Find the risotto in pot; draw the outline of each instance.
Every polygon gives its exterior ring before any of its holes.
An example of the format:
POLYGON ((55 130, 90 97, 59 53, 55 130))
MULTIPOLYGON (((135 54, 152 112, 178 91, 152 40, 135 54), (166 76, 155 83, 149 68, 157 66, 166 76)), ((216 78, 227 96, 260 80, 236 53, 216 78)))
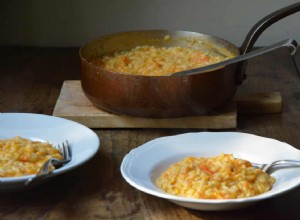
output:
POLYGON ((89 59, 90 63, 109 71, 116 72, 139 75, 152 76, 156 76, 169 75, 173 73, 186 70, 205 66, 222 61, 229 58, 221 54, 187 48, 179 47, 166 47, 144 46, 139 46, 129 51, 116 52, 110 56, 106 55, 101 57, 96 57, 89 59))
POLYGON ((166 192, 178 196, 201 199, 232 199, 249 197, 264 193, 270 190, 272 186, 275 182, 275 178, 264 172, 260 169, 253 168, 249 161, 234 158, 232 154, 223 154, 210 158, 204 158, 188 157, 170 166, 157 180, 156 185, 166 192))

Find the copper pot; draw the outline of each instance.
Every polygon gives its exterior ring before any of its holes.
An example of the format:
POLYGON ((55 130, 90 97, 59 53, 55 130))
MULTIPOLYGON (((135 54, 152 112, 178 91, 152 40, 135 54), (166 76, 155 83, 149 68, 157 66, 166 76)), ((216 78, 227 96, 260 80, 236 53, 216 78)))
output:
POLYGON ((211 49, 235 57, 250 51, 260 34, 269 26, 282 18, 294 13, 300 10, 300 2, 279 10, 267 16, 258 22, 250 31, 240 49, 233 44, 223 39, 213 36, 199 33, 183 31, 152 30, 136 31, 117 33, 100 37, 85 44, 80 50, 81 66, 81 83, 83 91, 90 101, 96 106, 107 111, 119 114, 142 117, 164 118, 169 117, 177 117, 206 114, 227 103, 234 97, 238 85, 241 84, 245 77, 245 70, 246 62, 241 62, 238 64, 233 64, 209 71, 191 75, 153 76, 132 75, 128 74, 107 71, 91 64, 87 61, 89 58, 99 56, 116 51, 128 50, 138 46, 144 45, 165 46, 165 47, 174 46, 211 49), (170 36, 170 40, 166 40, 165 36, 170 36))

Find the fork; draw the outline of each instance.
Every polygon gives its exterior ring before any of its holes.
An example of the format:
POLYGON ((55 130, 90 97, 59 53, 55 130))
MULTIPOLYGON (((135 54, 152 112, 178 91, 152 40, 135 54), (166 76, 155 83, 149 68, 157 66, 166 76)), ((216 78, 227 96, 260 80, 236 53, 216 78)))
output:
POLYGON ((58 147, 59 151, 60 150, 62 154, 64 159, 60 160, 61 159, 52 158, 48 159, 43 165, 40 169, 38 173, 33 177, 29 179, 25 182, 25 185, 29 185, 42 179, 49 175, 50 171, 51 164, 55 167, 59 167, 64 165, 72 160, 72 151, 69 143, 66 139, 66 141, 62 143, 62 148, 59 144, 58 147))
POLYGON ((282 160, 277 160, 272 162, 268 164, 251 163, 253 167, 262 169, 262 171, 266 172, 266 173, 270 171, 273 167, 280 165, 281 165, 285 167, 296 167, 300 166, 300 161, 298 160, 293 160, 286 159, 282 160))

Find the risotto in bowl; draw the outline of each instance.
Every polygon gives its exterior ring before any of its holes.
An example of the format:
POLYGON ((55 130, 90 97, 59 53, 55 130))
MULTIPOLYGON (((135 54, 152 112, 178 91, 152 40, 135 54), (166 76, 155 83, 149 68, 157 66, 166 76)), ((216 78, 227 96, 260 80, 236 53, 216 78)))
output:
POLYGON ((26 113, 0 113, 0 193, 15 192, 29 189, 39 185, 57 176, 67 172, 81 165, 93 157, 97 152, 100 146, 100 141, 97 135, 90 129, 78 123, 65 119, 47 115, 26 113), (51 167, 51 171, 48 176, 41 180, 28 185, 24 185, 29 179, 34 177, 44 163, 50 158, 62 159, 61 152, 56 148, 60 145, 67 139, 72 150, 72 160, 64 165, 56 168, 51 167))
POLYGON ((271 198, 294 188, 298 186, 300 182, 300 169, 295 167, 286 169, 277 169, 268 174, 252 167, 250 161, 256 163, 268 163, 275 160, 282 159, 300 159, 300 151, 293 147, 285 143, 272 139, 244 133, 234 132, 201 132, 199 133, 190 133, 173 136, 158 138, 142 145, 134 149, 127 154, 123 160, 121 166, 121 171, 124 178, 130 185, 144 192, 160 198, 166 199, 174 203, 188 208, 202 210, 228 210, 242 208, 258 202, 267 198, 271 198))

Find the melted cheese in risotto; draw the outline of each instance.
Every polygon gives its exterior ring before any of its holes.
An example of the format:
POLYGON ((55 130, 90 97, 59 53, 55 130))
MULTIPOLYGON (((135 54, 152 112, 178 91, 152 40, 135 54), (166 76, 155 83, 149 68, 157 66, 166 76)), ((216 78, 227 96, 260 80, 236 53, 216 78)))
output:
MULTIPOLYGON (((13 177, 25 175, 36 174, 44 163, 51 158, 64 159, 60 151, 51 145, 52 144, 37 141, 33 141, 20 137, 16 137, 11 139, 0 140, 0 177, 13 177)), ((52 165, 51 170, 55 169, 52 165)))
POLYGON ((184 197, 208 199, 229 199, 251 197, 269 191, 274 183, 275 179, 260 169, 253 168, 249 161, 234 158, 232 154, 223 154, 210 158, 204 158, 188 157, 170 166, 157 180, 157 185, 163 190, 168 193, 184 197))

